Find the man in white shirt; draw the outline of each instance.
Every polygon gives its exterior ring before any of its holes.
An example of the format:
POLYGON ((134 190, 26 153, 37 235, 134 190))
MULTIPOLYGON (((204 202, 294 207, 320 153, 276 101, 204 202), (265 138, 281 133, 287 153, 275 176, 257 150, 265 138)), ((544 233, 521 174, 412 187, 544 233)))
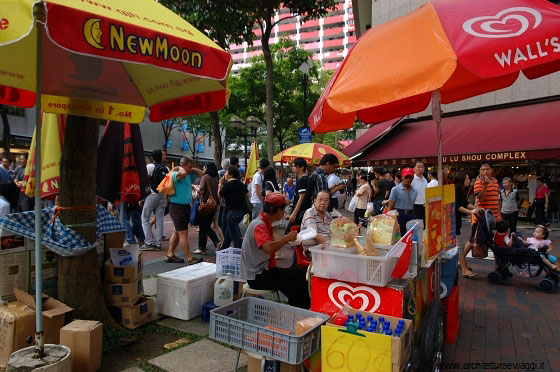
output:
POLYGON ((338 199, 340 196, 340 191, 344 189, 345 187, 341 179, 337 176, 335 172, 334 172, 327 176, 327 184, 328 188, 331 193, 331 199, 330 204, 328 209, 330 213, 334 209, 338 209, 338 199))
POLYGON ((414 217, 417 219, 422 219, 425 226, 425 188, 427 187, 428 183, 426 179, 423 175, 424 174, 425 166, 423 162, 417 159, 414 166, 414 176, 411 185, 416 192, 416 197, 413 210, 414 212, 414 217))
POLYGON ((437 171, 435 170, 431 170, 430 172, 429 170, 428 176, 430 181, 428 183, 427 187, 435 187, 439 185, 437 178, 437 171))
POLYGON ((252 220, 254 220, 262 213, 263 209, 263 200, 262 189, 264 182, 264 176, 263 176, 265 169, 269 167, 270 163, 267 159, 260 159, 259 166, 257 171, 254 175, 251 182, 250 193, 250 201, 253 205, 252 216, 252 220))

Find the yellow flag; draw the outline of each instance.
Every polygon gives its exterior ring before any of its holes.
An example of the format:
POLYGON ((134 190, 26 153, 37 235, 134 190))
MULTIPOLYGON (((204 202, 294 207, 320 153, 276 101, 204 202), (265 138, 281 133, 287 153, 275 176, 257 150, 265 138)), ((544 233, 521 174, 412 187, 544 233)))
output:
POLYGON ((246 184, 250 183, 252 179, 253 176, 257 170, 258 166, 258 148, 256 140, 255 140, 252 145, 251 147, 251 151, 249 159, 247 164, 246 165, 245 179, 244 179, 246 184))
MULTIPOLYGON (((60 163, 64 130, 64 121, 61 115, 47 113, 43 113, 42 130, 41 157, 41 198, 54 198, 59 191, 60 173, 60 163)), ((24 173, 25 189, 25 194, 30 197, 34 197, 35 171, 35 132, 32 141, 28 164, 24 173)))

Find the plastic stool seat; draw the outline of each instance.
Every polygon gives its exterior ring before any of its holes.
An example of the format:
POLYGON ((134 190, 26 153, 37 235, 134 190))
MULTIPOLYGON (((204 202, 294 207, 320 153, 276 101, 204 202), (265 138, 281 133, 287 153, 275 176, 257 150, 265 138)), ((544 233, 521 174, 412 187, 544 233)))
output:
POLYGON ((279 297, 278 291, 276 290, 261 290, 250 288, 249 284, 245 283, 243 286, 242 291, 242 297, 246 297, 247 295, 258 296, 265 296, 270 295, 272 298, 274 302, 280 302, 279 297))

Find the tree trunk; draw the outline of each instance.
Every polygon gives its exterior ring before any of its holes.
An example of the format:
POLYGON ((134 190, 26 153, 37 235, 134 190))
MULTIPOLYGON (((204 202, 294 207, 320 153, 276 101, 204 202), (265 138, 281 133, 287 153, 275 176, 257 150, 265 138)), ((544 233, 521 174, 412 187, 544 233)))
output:
POLYGON ((210 117, 212 122, 212 126, 215 148, 214 160, 219 170, 221 168, 221 164, 223 152, 223 145, 220 130, 220 125, 218 113, 217 111, 210 113, 210 117))
MULTIPOLYGON (((76 116, 68 116, 66 126, 65 138, 60 165, 60 188, 59 203, 60 207, 85 206, 96 206, 96 177, 97 145, 99 133, 99 120, 76 116)), ((112 318, 108 311, 103 295, 100 272, 98 265, 96 250, 93 249, 84 254, 76 257, 60 257, 58 279, 58 296, 60 300, 75 309, 79 319, 99 320, 104 323, 105 327, 116 328, 121 328, 112 318)), ((95 223, 91 226, 72 227, 92 244, 96 239, 96 210, 89 211, 79 210, 65 210, 60 215, 61 222, 65 224, 80 224, 95 223)))
POLYGON ((273 102, 273 66, 272 55, 270 50, 269 41, 270 35, 272 28, 269 20, 267 20, 265 33, 263 33, 262 40, 263 55, 266 66, 266 113, 267 135, 267 157, 271 162, 274 155, 274 145, 273 102))
POLYGON ((11 130, 7 114, 6 108, 2 106, 0 109, 0 114, 2 119, 3 127, 3 148, 6 153, 7 156, 10 156, 11 140, 11 130))

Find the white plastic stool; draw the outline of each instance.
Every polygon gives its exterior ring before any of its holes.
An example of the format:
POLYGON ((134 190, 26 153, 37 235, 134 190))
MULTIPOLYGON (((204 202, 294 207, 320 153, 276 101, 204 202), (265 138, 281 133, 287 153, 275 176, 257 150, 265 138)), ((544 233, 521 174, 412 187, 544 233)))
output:
POLYGON ((250 288, 249 284, 246 282, 243 286, 242 291, 242 298, 247 297, 248 295, 257 297, 260 296, 270 296, 274 302, 281 302, 280 299, 279 295, 278 290, 259 290, 250 288))

